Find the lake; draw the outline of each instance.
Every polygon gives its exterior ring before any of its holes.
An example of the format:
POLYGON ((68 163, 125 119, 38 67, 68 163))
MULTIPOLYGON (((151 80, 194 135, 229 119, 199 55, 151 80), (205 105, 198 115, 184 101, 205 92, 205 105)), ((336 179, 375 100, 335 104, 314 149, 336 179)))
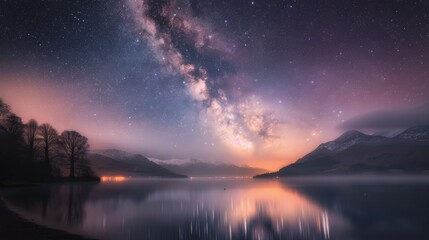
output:
POLYGON ((98 239, 290 239, 429 239, 429 182, 424 180, 408 180, 364 181, 336 178, 327 181, 298 179, 291 180, 269 179, 190 179, 176 180, 105 178, 99 183, 79 183, 43 184, 38 186, 18 189, 7 189, 3 193, 8 206, 26 218, 32 219, 39 224, 98 239))

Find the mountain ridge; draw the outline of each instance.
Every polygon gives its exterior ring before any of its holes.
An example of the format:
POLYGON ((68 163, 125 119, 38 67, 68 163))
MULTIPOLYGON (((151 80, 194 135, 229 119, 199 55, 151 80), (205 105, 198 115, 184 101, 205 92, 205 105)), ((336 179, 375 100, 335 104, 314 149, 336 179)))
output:
POLYGON ((150 177, 179 178, 187 178, 187 175, 178 174, 167 169, 151 161, 143 155, 137 154, 131 154, 124 151, 113 149, 107 149, 105 150, 96 150, 89 153, 88 157, 92 167, 95 172, 100 175, 120 175, 127 176, 150 177))
POLYGON ((407 129, 395 136, 390 138, 386 137, 369 135, 363 133, 355 130, 347 131, 335 140, 320 144, 318 147, 295 162, 284 167, 276 172, 263 174, 254 176, 257 178, 270 177, 301 176, 306 175, 353 174, 374 173, 424 173, 429 172, 429 126, 415 126, 407 129))
POLYGON ((266 172, 266 169, 255 168, 247 166, 239 166, 234 164, 230 164, 222 162, 207 162, 192 158, 185 159, 162 160, 151 158, 154 162, 172 171, 194 177, 249 177, 266 172))
POLYGON ((255 168, 247 166, 241 166, 220 162, 207 162, 193 158, 183 159, 172 159, 162 160, 144 156, 140 154, 134 154, 124 151, 116 149, 98 149, 92 151, 89 156, 92 165, 93 165, 96 172, 101 175, 115 175, 138 176, 148 177, 152 176, 165 177, 176 177, 175 175, 183 176, 202 177, 249 177, 266 172, 266 169, 255 168), (146 171, 145 168, 151 169, 151 171, 146 171))

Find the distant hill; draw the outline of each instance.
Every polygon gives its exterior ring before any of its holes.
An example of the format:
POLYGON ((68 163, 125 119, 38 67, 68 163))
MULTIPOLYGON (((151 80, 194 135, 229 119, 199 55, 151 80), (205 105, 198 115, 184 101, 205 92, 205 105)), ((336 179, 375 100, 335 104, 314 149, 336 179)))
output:
POLYGON ((265 169, 255 168, 250 167, 246 166, 239 166, 231 164, 221 163, 216 163, 206 162, 190 158, 192 159, 171 159, 167 160, 151 159, 158 164, 174 172, 194 177, 248 177, 267 172, 265 169))
POLYGON ((123 151, 112 149, 108 149, 104 150, 100 150, 94 151, 89 154, 89 158, 92 168, 98 176, 109 175, 135 176, 148 177, 155 177, 178 178, 186 178, 187 176, 175 173, 151 161, 147 158, 141 155, 135 154, 131 154, 123 151))
POLYGON ((277 172, 259 175, 254 177, 278 177, 293 176, 316 175, 341 174, 383 173, 424 173, 429 172, 429 126, 422 126, 420 127, 412 127, 391 138, 378 136, 367 135, 358 131, 348 131, 335 140, 319 145, 316 149, 295 162, 281 169, 277 172))

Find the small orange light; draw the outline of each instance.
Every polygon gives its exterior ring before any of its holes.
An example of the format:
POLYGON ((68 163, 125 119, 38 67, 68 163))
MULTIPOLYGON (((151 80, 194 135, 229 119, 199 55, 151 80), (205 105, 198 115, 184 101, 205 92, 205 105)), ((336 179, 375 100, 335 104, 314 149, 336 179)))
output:
POLYGON ((101 179, 102 182, 121 182, 126 180, 127 178, 123 176, 102 176, 101 179))

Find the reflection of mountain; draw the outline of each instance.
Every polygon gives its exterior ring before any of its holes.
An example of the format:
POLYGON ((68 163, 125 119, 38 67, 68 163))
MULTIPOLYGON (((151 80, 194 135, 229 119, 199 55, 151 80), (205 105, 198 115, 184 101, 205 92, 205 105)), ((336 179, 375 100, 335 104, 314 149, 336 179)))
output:
POLYGON ((41 185, 29 188, 13 189, 2 191, 4 198, 11 206, 28 219, 36 219, 48 226, 103 239, 123 239, 125 235, 133 239, 174 239, 411 239, 427 239, 426 229, 429 195, 428 184, 381 184, 377 185, 359 184, 345 185, 341 179, 330 183, 314 183, 286 180, 219 179, 176 180, 154 179, 135 179, 122 182, 95 183, 51 184, 41 185))
POLYGON ((205 162, 195 159, 173 159, 165 160, 151 159, 160 165, 174 172, 194 177, 245 177, 252 176, 263 173, 268 171, 262 169, 249 167, 247 166, 239 166, 231 164, 221 163, 217 163, 205 162))
POLYGON ((299 184, 287 182, 283 182, 284 187, 288 189, 294 189, 301 194, 310 200, 319 204, 321 208, 326 209, 331 214, 336 214, 344 217, 352 226, 346 233, 347 239, 428 239, 427 226, 427 214, 429 210, 428 204, 429 200, 428 183, 397 183, 393 184, 371 183, 351 183, 345 184, 340 180, 326 184, 317 184, 313 183, 299 184))
POLYGON ((345 133, 333 141, 321 144, 314 150, 294 163, 287 166, 274 173, 261 175, 257 177, 266 177, 304 175, 346 174, 377 173, 419 173, 429 171, 429 127, 413 127, 392 138, 367 135, 357 131, 350 131, 345 133))
POLYGON ((106 150, 102 150, 91 153, 89 157, 93 169, 99 176, 106 175, 115 175, 132 176, 155 177, 182 178, 186 178, 186 176, 175 173, 151 161, 147 158, 141 155, 135 154, 130 154, 122 151, 111 149, 106 150))

